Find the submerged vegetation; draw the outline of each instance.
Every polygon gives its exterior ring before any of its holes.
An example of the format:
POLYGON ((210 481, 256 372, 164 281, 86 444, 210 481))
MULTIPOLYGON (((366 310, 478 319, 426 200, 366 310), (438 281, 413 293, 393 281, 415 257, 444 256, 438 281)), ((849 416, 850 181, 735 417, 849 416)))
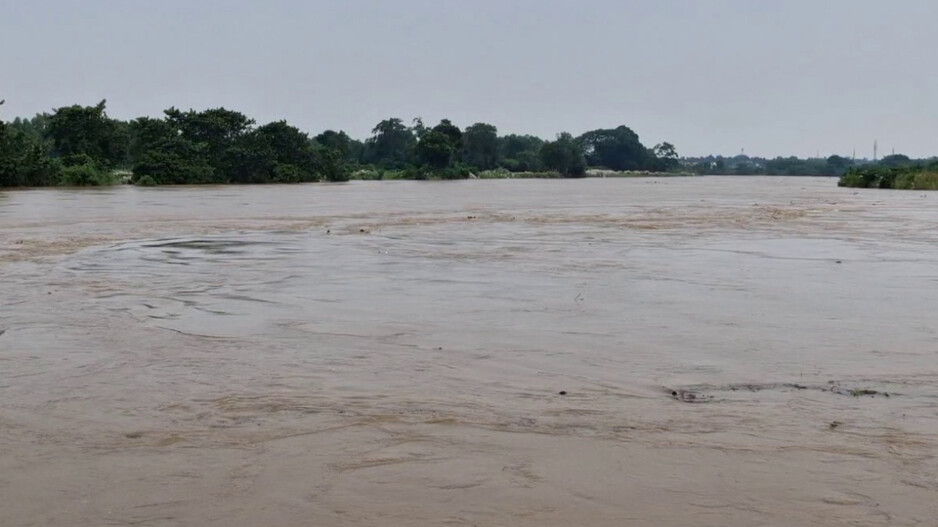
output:
POLYGON ((313 137, 282 120, 258 126, 254 120, 239 112, 221 108, 199 111, 170 108, 159 118, 143 117, 126 122, 108 117, 105 100, 94 106, 75 105, 7 123, 0 121, 0 187, 35 186, 97 186, 128 182, 143 186, 174 184, 291 183, 361 179, 448 179, 522 177, 584 177, 591 168, 624 171, 667 172, 678 168, 678 155, 674 146, 666 142, 647 149, 627 126, 590 131, 578 137, 563 132, 551 141, 528 135, 499 135, 496 126, 481 122, 462 129, 446 119, 429 128, 418 117, 409 125, 397 117, 378 122, 367 141, 358 141, 341 131, 328 130, 313 137))
POLYGON ((926 164, 920 163, 896 166, 880 165, 853 168, 846 172, 840 179, 838 185, 843 187, 891 189, 910 190, 938 190, 938 161, 926 164))

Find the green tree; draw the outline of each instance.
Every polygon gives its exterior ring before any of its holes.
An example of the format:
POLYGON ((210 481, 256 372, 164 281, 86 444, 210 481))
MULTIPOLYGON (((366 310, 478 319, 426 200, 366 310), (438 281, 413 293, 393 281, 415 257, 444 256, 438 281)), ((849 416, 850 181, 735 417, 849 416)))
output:
POLYGON ((462 144, 462 131, 448 119, 443 119, 440 123, 432 128, 432 131, 445 135, 448 139, 454 150, 458 150, 462 144))
POLYGON ((17 117, 8 125, 13 129, 46 144, 48 150, 51 151, 53 146, 52 142, 48 137, 48 130, 50 115, 47 113, 36 114, 32 119, 26 119, 17 117))
POLYGON ((319 152, 318 159, 318 171, 325 180, 331 182, 344 182, 349 180, 350 172, 346 162, 337 151, 326 148, 319 152))
POLYGON ((53 145, 53 154, 63 159, 66 165, 84 163, 87 158, 101 168, 107 168, 121 165, 126 160, 129 138, 126 128, 106 115, 106 101, 102 100, 98 105, 87 107, 76 105, 56 109, 49 118, 46 133, 53 145))
POLYGON ((229 110, 221 107, 197 112, 193 110, 183 112, 175 108, 171 108, 165 111, 167 121, 180 137, 193 143, 205 152, 211 164, 217 171, 222 168, 226 151, 237 143, 239 139, 250 131, 255 122, 240 112, 229 110))
MULTIPOLYGON (((143 117, 130 122, 130 154, 135 181, 145 178, 154 184, 202 184, 227 182, 227 178, 212 166, 209 145, 204 142, 197 142, 184 135, 179 125, 182 116, 178 114, 176 120, 171 120, 168 115, 162 119, 143 117)), ((176 112, 172 108, 166 112, 176 112)))
POLYGON ((170 108, 164 112, 169 123, 184 137, 197 143, 203 143, 207 145, 221 145, 235 140, 247 132, 255 124, 254 120, 239 112, 220 107, 197 112, 193 110, 183 112, 175 108, 170 108))
POLYGON ((842 175, 854 164, 853 160, 848 158, 837 155, 832 155, 826 159, 826 166, 825 175, 838 176, 842 175))
MULTIPOLYGON (((274 170, 278 167, 277 154, 268 138, 262 136, 256 131, 242 135, 226 148, 223 154, 222 161, 216 168, 228 183, 255 184, 273 181, 274 170)), ((285 177, 288 181, 276 181, 294 183, 302 180, 298 170, 290 170, 288 162, 281 170, 280 177, 285 177)))
POLYGON ((658 169, 664 171, 670 171, 676 169, 679 165, 679 157, 676 149, 672 143, 664 142, 655 146, 652 150, 652 154, 656 160, 658 169))
POLYGON ((583 145, 584 153, 589 166, 602 167, 614 170, 623 171, 648 169, 652 171, 656 168, 653 157, 641 143, 637 134, 626 126, 620 126, 614 129, 600 129, 587 132, 578 138, 579 142, 583 145))
POLYGON ((158 147, 161 143, 178 138, 178 133, 166 119, 157 119, 146 117, 142 117, 129 122, 129 133, 130 137, 129 152, 131 164, 134 164, 141 160, 146 153, 158 147))
POLYGON ((545 142, 537 136, 512 134, 499 138, 498 153, 498 165, 513 172, 526 171, 541 171, 540 152, 545 142))
POLYGON ((363 143, 352 138, 343 131, 338 131, 328 130, 314 137, 315 142, 322 148, 324 152, 332 151, 336 154, 335 162, 340 162, 343 167, 349 164, 356 165, 360 162, 363 149, 363 143))
POLYGON ((542 147, 540 153, 541 162, 547 169, 556 171, 567 177, 582 177, 586 170, 586 163, 581 144, 568 133, 560 133, 555 141, 545 143, 542 147))
POLYGON ((345 132, 341 131, 326 130, 314 138, 315 142, 323 148, 333 150, 343 158, 348 160, 352 160, 352 145, 353 141, 345 132))
POLYGON ((499 144, 496 126, 484 123, 477 123, 466 128, 463 134, 463 159, 468 164, 482 170, 488 170, 496 167, 498 160, 498 150, 499 144))
POLYGON ((210 163, 208 154, 204 146, 195 143, 179 136, 173 136, 159 141, 152 144, 137 156, 132 169, 136 180, 147 178, 154 183, 159 185, 178 184, 204 184, 225 182, 222 178, 216 177, 215 170, 210 163))
POLYGON ((224 172, 234 183, 263 183, 267 182, 294 183, 318 181, 322 179, 342 180, 345 166, 344 158, 339 152, 320 146, 309 138, 307 134, 283 121, 278 121, 260 127, 242 136, 226 151, 224 172))
POLYGON ((434 129, 424 134, 416 146, 416 155, 418 160, 422 163, 434 169, 444 169, 449 167, 452 163, 454 154, 456 150, 452 143, 452 138, 443 132, 434 129))
POLYGON ((418 142, 430 129, 425 126, 423 119, 420 117, 415 117, 412 121, 411 131, 418 142))
POLYGON ((893 155, 888 155, 882 158, 879 162, 880 165, 888 167, 897 167, 908 166, 912 164, 913 162, 910 157, 903 154, 891 154, 893 155))
POLYGON ((25 133, 16 129, 8 124, 0 121, 0 187, 37 186, 55 185, 61 181, 62 168, 56 160, 50 158, 43 142, 39 137, 25 133))
POLYGON ((308 135, 297 128, 283 121, 278 121, 260 127, 254 133, 260 140, 261 144, 272 153, 275 164, 295 166, 304 176, 302 180, 307 181, 317 180, 317 153, 316 144, 310 139, 308 135))
POLYGON ((366 162, 380 166, 387 169, 398 169, 406 166, 409 155, 416 141, 413 132, 398 118, 392 118, 379 122, 372 131, 372 137, 365 142, 365 150, 363 156, 366 162))

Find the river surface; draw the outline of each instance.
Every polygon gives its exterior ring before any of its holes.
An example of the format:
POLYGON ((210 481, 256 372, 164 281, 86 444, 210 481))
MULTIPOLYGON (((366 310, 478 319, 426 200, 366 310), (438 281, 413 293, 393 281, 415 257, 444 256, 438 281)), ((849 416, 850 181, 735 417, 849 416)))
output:
POLYGON ((704 178, 417 182, 359 182, 335 185, 18 190, 0 193, 0 523, 4 526, 373 526, 673 526, 938 525, 938 194, 837 188, 833 179, 712 177, 704 178))

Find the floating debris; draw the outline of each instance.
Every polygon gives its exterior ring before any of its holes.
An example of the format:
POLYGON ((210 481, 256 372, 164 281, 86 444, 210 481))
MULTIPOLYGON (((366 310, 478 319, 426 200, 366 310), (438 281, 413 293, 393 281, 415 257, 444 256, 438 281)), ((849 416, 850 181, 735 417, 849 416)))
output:
POLYGON ((703 403, 712 401, 714 397, 710 395, 706 395, 697 393, 687 390, 679 389, 681 390, 672 390, 671 394, 673 398, 681 402, 688 403, 703 403))
POLYGON ((739 392, 743 394, 747 392, 754 393, 769 391, 777 392, 814 391, 854 397, 883 397, 888 398, 896 394, 861 386, 844 387, 837 381, 830 381, 825 385, 814 385, 795 383, 747 383, 716 385, 701 384, 679 388, 665 388, 672 398, 684 402, 695 403, 720 401, 725 399, 721 394, 728 396, 732 393, 739 392))

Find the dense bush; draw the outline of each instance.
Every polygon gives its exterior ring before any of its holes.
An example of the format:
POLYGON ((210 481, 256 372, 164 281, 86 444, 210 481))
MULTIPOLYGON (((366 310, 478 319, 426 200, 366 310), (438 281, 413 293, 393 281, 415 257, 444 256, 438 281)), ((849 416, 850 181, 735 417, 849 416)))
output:
POLYGON ((136 179, 134 182, 135 185, 140 186, 156 186, 157 182, 153 178, 148 175, 136 179))
POLYGON ((842 187, 891 189, 912 190, 938 190, 938 162, 928 164, 916 164, 904 166, 883 166, 879 165, 851 168, 840 178, 838 185, 842 187))
POLYGON ((63 186, 104 186, 116 184, 119 178, 118 176, 106 170, 102 170, 92 163, 86 163, 67 166, 63 169, 59 184, 63 186))

